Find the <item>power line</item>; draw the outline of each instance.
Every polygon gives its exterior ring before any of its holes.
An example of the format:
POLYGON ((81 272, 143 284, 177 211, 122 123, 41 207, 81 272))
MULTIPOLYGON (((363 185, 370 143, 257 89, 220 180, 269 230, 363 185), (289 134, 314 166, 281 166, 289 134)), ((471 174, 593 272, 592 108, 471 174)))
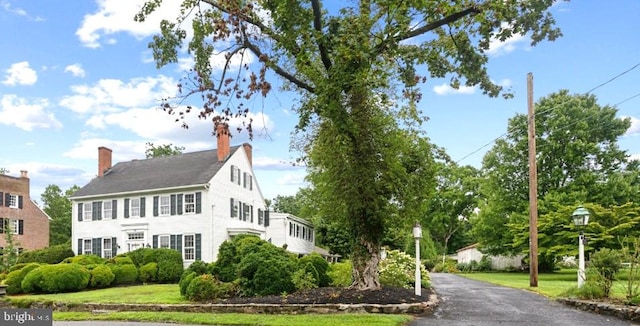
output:
MULTIPOLYGON (((587 95, 595 90, 600 88, 612 82, 639 67, 640 67, 640 62, 636 63, 636 64, 606 81, 592 88, 582 95, 587 95)), ((456 164, 477 153, 483 149, 491 145, 500 139, 506 136, 511 131, 507 130, 506 132, 495 138, 491 141, 483 145, 455 162, 456 164)), ((632 99, 640 96, 640 92, 619 102, 613 106, 615 107, 632 99)), ((534 113, 534 117, 537 115, 547 113, 554 108, 549 108, 549 109, 534 113)), ((575 121, 565 126, 567 127, 570 126, 582 120, 575 121)))

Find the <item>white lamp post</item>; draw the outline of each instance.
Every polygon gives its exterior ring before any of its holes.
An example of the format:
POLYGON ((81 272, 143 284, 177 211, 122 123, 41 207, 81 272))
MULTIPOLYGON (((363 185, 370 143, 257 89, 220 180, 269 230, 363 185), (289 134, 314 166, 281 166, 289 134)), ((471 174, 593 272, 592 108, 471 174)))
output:
POLYGON ((413 236, 415 240, 416 250, 416 258, 415 281, 415 295, 421 296, 421 271, 420 264, 421 266, 420 259, 420 245, 419 243, 422 236, 422 232, 420 224, 417 221, 413 228, 413 236))
POLYGON ((580 228, 579 241, 579 251, 578 274, 578 287, 581 288, 586 280, 585 267, 584 247, 586 240, 582 228, 588 224, 589 215, 589 211, 582 206, 580 206, 573 212, 572 217, 575 225, 580 228))

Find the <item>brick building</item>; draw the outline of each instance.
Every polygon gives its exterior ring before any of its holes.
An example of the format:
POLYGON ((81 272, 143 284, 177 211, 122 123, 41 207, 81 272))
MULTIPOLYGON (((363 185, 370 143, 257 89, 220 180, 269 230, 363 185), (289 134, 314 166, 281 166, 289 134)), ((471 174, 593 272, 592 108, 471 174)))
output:
POLYGON ((14 236, 14 242, 16 247, 25 251, 46 248, 49 244, 49 216, 35 204, 30 198, 30 181, 26 171, 21 171, 20 177, 14 177, 6 175, 0 175, 0 247, 4 248, 6 244, 5 234, 5 228, 9 226, 14 236))

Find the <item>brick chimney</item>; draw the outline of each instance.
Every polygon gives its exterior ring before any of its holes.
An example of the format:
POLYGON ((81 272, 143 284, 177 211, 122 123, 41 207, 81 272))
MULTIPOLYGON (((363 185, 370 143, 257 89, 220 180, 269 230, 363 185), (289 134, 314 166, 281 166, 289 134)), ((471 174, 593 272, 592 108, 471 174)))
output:
POLYGON ((246 155, 248 159, 251 166, 252 166, 252 145, 249 144, 249 143, 245 143, 244 142, 243 147, 246 153, 246 155))
POLYGON ((99 153, 98 162, 98 176, 100 177, 104 176, 104 172, 106 171, 112 167, 112 150, 106 147, 102 146, 98 148, 99 153))
POLYGON ((224 124, 225 123, 221 123, 216 126, 217 147, 218 161, 223 162, 230 153, 230 134, 229 130, 228 125, 224 124))
POLYGON ((26 170, 22 170, 20 171, 21 175, 21 178, 27 179, 28 177, 28 172, 26 170))

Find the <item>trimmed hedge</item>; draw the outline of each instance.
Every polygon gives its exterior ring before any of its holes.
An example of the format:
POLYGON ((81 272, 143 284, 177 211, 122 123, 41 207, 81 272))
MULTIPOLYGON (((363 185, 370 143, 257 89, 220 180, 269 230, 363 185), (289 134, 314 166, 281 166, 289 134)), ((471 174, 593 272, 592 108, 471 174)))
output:
POLYGON ((193 301, 207 301, 220 298, 226 298, 235 292, 235 285, 232 283, 219 282, 212 274, 202 274, 192 279, 186 290, 186 298, 193 301))
POLYGON ((104 288, 109 286, 115 280, 115 275, 108 266, 104 265, 98 265, 93 268, 90 272, 91 273, 91 277, 89 285, 92 288, 104 288))
POLYGON ((158 271, 158 264, 154 262, 151 262, 144 265, 139 268, 139 277, 140 281, 144 283, 151 282, 155 282, 157 281, 158 271))
POLYGON ((138 276, 138 270, 134 264, 123 264, 121 265, 109 264, 107 265, 115 276, 113 283, 115 285, 124 285, 133 284, 137 282, 138 276))
POLYGON ((239 280, 239 284, 243 295, 250 296, 254 296, 277 295, 283 293, 293 293, 296 289, 292 278, 293 274, 297 269, 297 258, 283 249, 276 246, 265 241, 261 240, 263 244, 254 248, 255 251, 243 256, 238 266, 239 280))
POLYGON ((162 283, 175 283, 179 282, 184 270, 182 257, 181 253, 173 249, 161 248, 139 248, 139 249, 116 256, 112 261, 117 264, 121 264, 123 260, 129 261, 140 269, 141 267, 151 263, 157 263, 157 274, 155 281, 162 283))
POLYGON ((331 282, 331 277, 328 276, 329 264, 320 254, 316 253, 312 253, 304 256, 299 259, 299 266, 304 267, 309 263, 311 263, 315 269, 317 273, 317 277, 316 279, 319 287, 325 287, 329 286, 331 282))
POLYGON ((36 269, 42 265, 35 263, 28 263, 19 269, 9 272, 4 282, 7 286, 6 291, 7 294, 13 294, 28 293, 22 288, 22 283, 27 274, 29 274, 32 270, 36 269))
POLYGON ((72 292, 79 291, 84 289, 88 286, 91 274, 83 265, 70 263, 68 264, 43 265, 33 270, 27 274, 22 283, 24 291, 35 292, 53 293, 72 292))
POLYGON ((93 265, 102 264, 106 262, 106 260, 96 255, 91 254, 89 255, 80 255, 72 257, 69 257, 63 260, 63 263, 67 263, 83 265, 93 265))
POLYGON ((33 262, 51 264, 57 264, 70 257, 74 257, 75 255, 73 251, 69 245, 62 244, 42 249, 37 250, 29 251, 22 253, 18 256, 18 263, 28 263, 33 262))

